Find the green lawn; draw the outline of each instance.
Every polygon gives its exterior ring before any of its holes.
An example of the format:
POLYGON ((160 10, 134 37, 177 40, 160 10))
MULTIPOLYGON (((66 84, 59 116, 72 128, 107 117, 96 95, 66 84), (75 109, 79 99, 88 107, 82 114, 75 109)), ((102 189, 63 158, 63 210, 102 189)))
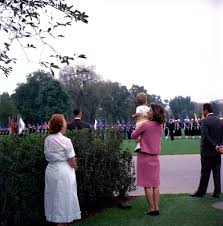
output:
MULTIPOLYGON (((187 139, 183 138, 179 139, 175 139, 174 141, 169 140, 171 139, 166 140, 165 138, 162 139, 161 148, 161 155, 165 155, 184 154, 198 154, 200 153, 199 148, 200 143, 200 139, 187 139)), ((122 147, 123 150, 127 150, 133 153, 135 153, 133 151, 135 147, 135 141, 133 140, 124 140, 122 147)))
MULTIPOLYGON (((186 194, 181 195, 161 195, 160 200, 160 216, 150 216, 144 215, 144 211, 145 211, 147 207, 146 202, 144 197, 140 197, 131 201, 132 208, 128 210, 124 210, 117 208, 113 208, 107 209, 95 215, 83 220, 79 223, 75 223, 74 226, 139 226, 157 225, 162 226, 218 226, 223 225, 223 210, 213 208, 212 205, 215 201, 209 194, 204 198, 193 198, 186 194)), ((222 199, 217 201, 223 201, 222 199)))

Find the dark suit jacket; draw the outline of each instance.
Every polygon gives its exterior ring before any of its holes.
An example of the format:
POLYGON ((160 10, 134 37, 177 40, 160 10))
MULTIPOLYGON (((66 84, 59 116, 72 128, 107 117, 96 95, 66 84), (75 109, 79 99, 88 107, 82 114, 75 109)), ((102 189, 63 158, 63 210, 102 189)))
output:
POLYGON ((79 129, 90 128, 90 124, 87 123, 79 119, 74 119, 71 123, 67 125, 67 129, 71 130, 75 129, 79 129))
POLYGON ((169 125, 169 129, 170 135, 173 135, 175 128, 175 123, 173 122, 172 121, 169 125))
POLYGON ((210 116, 209 114, 206 118, 202 120, 201 125, 201 143, 200 148, 201 156, 220 156, 220 154, 215 150, 216 146, 222 144, 223 142, 223 125, 222 120, 221 120, 214 115, 212 113, 210 116))

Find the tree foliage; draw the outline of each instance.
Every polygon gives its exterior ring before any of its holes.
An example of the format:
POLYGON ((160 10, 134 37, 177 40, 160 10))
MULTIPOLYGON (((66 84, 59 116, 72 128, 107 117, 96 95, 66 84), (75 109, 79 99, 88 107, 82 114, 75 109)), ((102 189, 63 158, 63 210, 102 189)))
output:
MULTIPOLYGON (((12 70, 12 63, 16 62, 15 58, 10 56, 9 52, 14 41, 17 41, 21 46, 24 51, 27 48, 36 48, 32 38, 36 38, 38 40, 44 45, 48 45, 52 49, 54 54, 56 52, 53 46, 51 46, 49 42, 45 41, 47 37, 59 38, 64 37, 64 35, 56 32, 62 27, 71 26, 73 21, 81 21, 87 24, 87 15, 83 12, 73 9, 73 5, 67 4, 65 0, 0 0, 0 25, 1 39, 5 38, 0 47, 0 69, 7 77, 12 70), (59 21, 59 14, 64 19, 59 21), (27 40, 24 44, 21 40, 27 40)), ((73 60, 75 56, 63 56, 58 53, 54 55, 60 62, 69 64, 69 60, 73 60)), ((53 63, 47 62, 41 62, 44 66, 54 68, 58 66, 53 63)), ((82 54, 77 57, 85 58, 86 57, 82 54)))
POLYGON ((72 119, 72 110, 75 108, 80 108, 83 112, 83 120, 93 124, 96 119, 100 119, 109 123, 127 122, 132 120, 131 115, 135 112, 136 106, 136 95, 140 92, 145 92, 148 97, 148 105, 151 102, 161 102, 160 96, 153 95, 149 95, 143 86, 134 85, 129 89, 120 83, 102 80, 102 79, 95 71, 95 66, 75 65, 77 66, 66 66, 59 72, 59 80, 54 79, 52 74, 41 71, 37 71, 28 75, 27 78, 27 82, 19 84, 15 92, 12 96, 15 101, 18 111, 22 116, 26 124, 29 123, 38 123, 48 121, 49 117, 54 113, 63 113, 67 119, 72 119))
POLYGON ((19 112, 23 118, 26 123, 43 122, 48 120, 50 116, 54 113, 63 113, 67 117, 70 113, 69 97, 66 92, 64 88, 60 82, 54 79, 52 75, 43 71, 37 71, 27 76, 27 82, 25 83, 19 84, 16 90, 15 95, 16 105, 19 112))
POLYGON ((83 112, 83 118, 87 121, 92 123, 95 119, 97 111, 106 91, 106 87, 100 76, 95 72, 95 68, 93 66, 77 65, 73 67, 69 66, 64 67, 60 72, 59 79, 66 87, 70 96, 71 102, 73 108, 81 108, 83 112))
POLYGON ((135 112, 136 106, 136 96, 139 92, 143 92, 147 94, 149 100, 148 104, 152 101, 161 102, 160 96, 153 95, 149 95, 143 86, 133 85, 128 91, 127 87, 116 82, 106 81, 102 80, 100 76, 95 72, 94 66, 77 65, 73 67, 69 66, 64 67, 61 71, 59 75, 59 79, 66 87, 70 96, 73 108, 81 108, 84 114, 84 119, 92 123, 94 122, 95 118, 100 118, 104 120, 109 123, 117 123, 123 121, 128 122, 126 121, 132 120, 131 115, 135 112))
POLYGON ((191 101, 191 99, 188 95, 187 97, 178 96, 171 100, 170 99, 169 105, 171 109, 172 113, 175 118, 182 118, 180 117, 186 118, 186 116, 193 117, 194 115, 195 110, 194 105, 191 101))
POLYGON ((222 101, 216 100, 217 101, 212 101, 211 103, 213 108, 213 112, 217 115, 218 115, 222 116, 223 114, 223 105, 222 101))
POLYGON ((161 96, 153 94, 152 94, 150 95, 149 96, 149 101, 147 102, 151 103, 154 102, 159 103, 164 105, 162 101, 161 96))
POLYGON ((8 122, 8 119, 9 115, 15 115, 16 113, 16 107, 12 97, 7 93, 6 92, 1 95, 0 96, 0 125, 7 126, 8 122))
POLYGON ((57 113, 64 114, 67 119, 71 116, 71 112, 70 103, 69 97, 62 84, 58 81, 53 79, 48 82, 42 86, 41 87, 37 101, 39 102, 39 116, 41 121, 48 121, 48 120, 52 114, 57 113))
POLYGON ((109 82, 107 85, 108 87, 107 92, 104 99, 101 104, 100 107, 101 112, 100 113, 103 118, 107 121, 111 123, 115 123, 115 124, 121 121, 127 121, 130 115, 128 114, 129 100, 129 94, 128 90, 126 86, 123 86, 116 82, 116 83, 109 82))

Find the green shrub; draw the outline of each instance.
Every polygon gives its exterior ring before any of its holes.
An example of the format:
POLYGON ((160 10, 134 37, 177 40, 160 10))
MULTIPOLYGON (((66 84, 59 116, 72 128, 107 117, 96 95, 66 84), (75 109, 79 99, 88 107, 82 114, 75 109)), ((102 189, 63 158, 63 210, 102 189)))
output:
MULTIPOLYGON (((30 134, 32 135, 14 136, 0 136, 0 205, 0 226, 11 225, 45 225, 43 201, 44 185, 44 174, 47 163, 43 154, 43 145, 46 135, 30 134)), ((78 163, 78 169, 76 172, 77 178, 78 194, 81 210, 88 210, 96 206, 101 200, 105 200, 117 195, 123 196, 125 193, 133 188, 134 180, 134 171, 132 168, 132 155, 126 152, 122 152, 120 147, 122 139, 118 131, 114 130, 101 131, 95 131, 81 130, 66 134, 71 138, 74 145, 78 163)))

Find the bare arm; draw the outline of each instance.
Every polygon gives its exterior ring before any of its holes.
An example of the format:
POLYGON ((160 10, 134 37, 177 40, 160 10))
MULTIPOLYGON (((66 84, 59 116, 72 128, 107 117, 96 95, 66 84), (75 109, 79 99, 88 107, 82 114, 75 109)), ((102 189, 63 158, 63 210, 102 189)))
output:
POLYGON ((70 158, 67 160, 69 165, 70 165, 70 167, 74 168, 76 171, 77 167, 77 162, 75 157, 71 157, 73 158, 70 158))
POLYGON ((136 113, 131 116, 134 118, 136 118, 140 116, 142 114, 138 113, 136 113))

